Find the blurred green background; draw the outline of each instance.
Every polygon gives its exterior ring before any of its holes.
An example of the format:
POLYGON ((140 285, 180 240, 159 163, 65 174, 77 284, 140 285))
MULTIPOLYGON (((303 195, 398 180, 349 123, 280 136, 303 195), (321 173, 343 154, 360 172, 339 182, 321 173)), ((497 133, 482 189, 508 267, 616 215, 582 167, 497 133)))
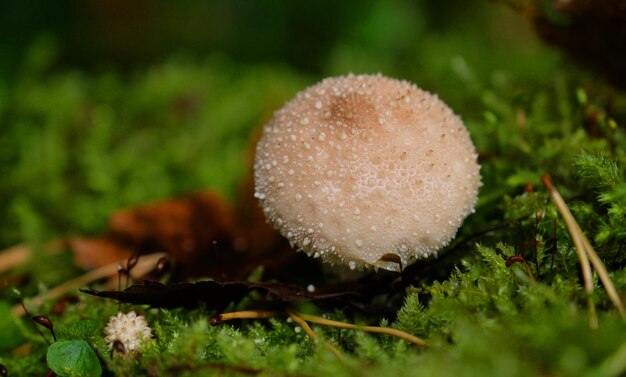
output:
POLYGON ((491 90, 507 93, 524 103, 525 90, 569 70, 555 53, 542 46, 524 19, 506 6, 497 2, 460 0, 440 2, 399 0, 322 1, 257 1, 235 0, 197 1, 34 1, 0 2, 0 239, 0 248, 25 240, 37 243, 71 233, 96 234, 104 229, 109 214, 119 208, 215 187, 231 200, 236 196, 237 185, 246 168, 245 156, 251 132, 296 92, 326 76, 350 73, 381 73, 413 82, 438 94, 465 119, 480 150, 491 136, 482 128, 485 118, 485 104, 496 110, 488 115, 493 119, 501 103, 491 90))
MULTIPOLYGON (((421 270, 405 282, 417 287, 407 291, 394 285, 371 302, 399 310, 396 320, 381 311, 354 316, 358 322, 389 324, 427 338, 431 348, 423 353, 388 339, 330 330, 320 333, 358 363, 344 363, 294 330, 293 325, 278 319, 266 325, 247 321, 240 327, 208 327, 207 311, 144 311, 155 325, 156 343, 131 369, 117 358, 105 360, 106 368, 120 375, 168 375, 187 367, 191 376, 223 363, 261 368, 261 374, 359 376, 371 375, 614 376, 624 375, 626 350, 624 324, 596 280, 593 300, 597 304, 600 329, 589 329, 588 297, 582 288, 576 251, 565 225, 539 181, 548 172, 613 277, 618 292, 626 292, 626 200, 624 170, 626 163, 626 97, 595 73, 583 70, 535 37, 532 22, 543 24, 542 37, 557 43, 564 35, 606 74, 609 59, 618 69, 622 52, 604 47, 620 43, 619 21, 623 1, 559 0, 464 0, 256 1, 250 0, 180 1, 0 0, 0 250, 23 241, 34 247, 68 235, 99 235, 106 229, 108 217, 118 209, 210 189, 218 190, 228 201, 237 201, 241 179, 248 173, 255 132, 296 92, 328 76, 352 73, 380 73, 409 81, 442 97, 463 119, 478 150, 483 184, 475 213, 467 218, 454 242, 437 261, 415 264, 421 270), (506 267, 513 256, 529 262, 506 267), (570 9, 570 17, 558 13, 558 7, 570 9)), ((79 274, 69 251, 61 254, 40 253, 2 279, 0 314, 6 332, 18 332, 9 309, 15 301, 11 286, 19 287, 28 298, 79 274)), ((0 345, 0 359, 13 375, 44 375, 46 345, 24 321, 21 332, 34 347, 13 347, 22 341, 17 335, 0 345)), ((104 321, 119 305, 79 294, 79 302, 53 318, 56 329, 70 328, 78 318, 104 321)), ((239 303, 237 308, 256 309, 254 296, 239 303)), ((338 308, 332 316, 343 321, 354 314, 338 308)), ((92 346, 107 354, 99 331, 92 346)), ((51 313, 52 300, 37 310, 51 313)))
POLYGON ((261 63, 282 64, 316 75, 345 70, 348 63, 352 70, 385 70, 389 73, 415 72, 439 59, 428 56, 434 54, 461 55, 471 60, 497 68, 507 61, 511 51, 517 51, 515 58, 532 54, 536 46, 521 18, 503 5, 494 2, 453 0, 440 3, 416 0, 310 1, 250 1, 246 0, 180 1, 92 1, 64 0, 53 2, 31 0, 27 1, 4 1, 0 7, 0 40, 2 44, 2 78, 8 82, 24 69, 25 59, 55 59, 48 69, 71 67, 90 71, 106 69, 132 69, 160 61, 174 53, 185 53, 196 58, 219 52, 240 63, 257 64, 261 63), (33 42, 50 44, 40 57, 29 56, 33 42), (441 52, 441 39, 453 40, 448 49, 441 52), (490 56, 480 56, 490 50, 490 56))

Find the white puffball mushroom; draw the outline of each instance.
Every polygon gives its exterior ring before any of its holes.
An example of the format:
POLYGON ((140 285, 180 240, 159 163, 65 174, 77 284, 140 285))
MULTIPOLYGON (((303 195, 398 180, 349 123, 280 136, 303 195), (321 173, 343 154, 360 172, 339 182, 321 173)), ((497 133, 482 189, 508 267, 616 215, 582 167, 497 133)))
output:
POLYGON ((460 118, 444 103, 435 96, 408 82, 385 77, 380 75, 353 75, 329 78, 300 92, 272 117, 264 128, 256 149, 255 170, 255 193, 269 222, 299 250, 329 262, 347 264, 351 269, 372 266, 398 271, 398 259, 404 266, 417 259, 433 256, 453 238, 463 221, 473 210, 481 183, 476 150, 460 118))

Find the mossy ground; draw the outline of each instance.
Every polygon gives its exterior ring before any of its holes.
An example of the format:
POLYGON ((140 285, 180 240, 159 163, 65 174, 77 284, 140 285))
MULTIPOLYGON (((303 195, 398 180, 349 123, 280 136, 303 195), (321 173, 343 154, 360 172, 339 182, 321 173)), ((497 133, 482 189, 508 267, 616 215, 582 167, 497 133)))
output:
MULTIPOLYGON (((365 324, 385 323, 426 339, 430 346, 423 350, 396 338, 314 326, 322 341, 315 343, 284 318, 239 321, 211 327, 207 319, 215 313, 204 309, 152 309, 122 305, 122 310, 134 310, 146 315, 155 336, 137 359, 109 358, 100 328, 119 310, 116 302, 81 295, 58 316, 50 314, 60 338, 85 338, 103 359, 105 372, 120 376, 211 375, 345 376, 421 375, 456 376, 621 376, 626 374, 626 321, 616 312, 597 280, 592 300, 597 308, 599 327, 592 330, 575 248, 566 227, 539 179, 549 173, 580 225, 600 255, 622 297, 626 291, 626 134, 626 97, 592 75, 573 68, 567 60, 524 36, 518 46, 497 33, 486 34, 485 27, 453 18, 443 30, 432 27, 426 19, 400 19, 398 30, 369 35, 394 14, 403 14, 405 2, 389 2, 337 40, 316 75, 276 63, 244 64, 216 52, 201 58, 178 54, 129 73, 110 68, 98 72, 67 68, 53 70, 47 42, 34 44, 14 82, 0 87, 0 196, 0 244, 6 247, 25 240, 37 251, 34 260, 6 274, 0 298, 0 361, 12 376, 44 375, 48 369, 45 358, 47 345, 27 320, 13 317, 8 310, 16 302, 10 288, 17 286, 27 298, 79 274, 69 252, 49 256, 36 250, 45 242, 70 234, 97 234, 104 229, 108 215, 117 209, 213 187, 232 200, 246 167, 244 158, 251 132, 297 91, 328 74, 375 72, 408 79, 440 95, 464 120, 479 151, 483 184, 475 214, 468 218, 456 239, 472 238, 445 256, 439 269, 430 267, 403 296, 404 304, 393 318, 342 310, 326 313, 311 305, 302 310, 365 324), (68 330, 79 319, 98 323, 98 332, 68 330), (323 345, 323 340, 337 345, 345 357, 343 362, 323 345), (515 254, 523 257, 530 269, 519 263, 506 267, 505 260, 515 254)), ((32 314, 51 313, 53 302, 46 303, 32 314)))

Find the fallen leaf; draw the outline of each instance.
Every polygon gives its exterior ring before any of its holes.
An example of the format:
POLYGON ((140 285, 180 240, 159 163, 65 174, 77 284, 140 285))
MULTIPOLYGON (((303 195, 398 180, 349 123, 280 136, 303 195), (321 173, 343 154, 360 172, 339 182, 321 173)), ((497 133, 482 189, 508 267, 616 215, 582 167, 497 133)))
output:
POLYGON ((122 291, 100 291, 88 289, 81 289, 81 292, 100 297, 113 299, 126 303, 164 308, 184 307, 189 308, 204 304, 208 309, 223 310, 229 303, 239 301, 251 291, 256 291, 263 294, 265 300, 289 303, 318 300, 341 300, 355 295, 350 292, 340 292, 322 293, 310 292, 305 289, 284 283, 236 281, 230 282, 205 281, 164 284, 159 282, 147 280, 140 284, 136 284, 122 291))
POLYGON ((122 245, 109 238, 96 238, 74 237, 68 241, 70 247, 74 252, 74 260, 75 264, 86 269, 91 269, 128 259, 133 254, 133 250, 122 245))
POLYGON ((308 257, 302 253, 296 253, 282 236, 268 224, 254 196, 253 168, 255 137, 252 138, 247 158, 248 171, 240 186, 236 203, 231 206, 217 192, 207 191, 118 211, 111 216, 108 229, 102 236, 93 238, 76 237, 69 242, 75 254, 75 263, 84 268, 93 268, 128 259, 131 255, 143 255, 156 252, 166 252, 172 268, 170 279, 175 282, 204 277, 222 281, 246 280, 257 268, 263 268, 263 278, 302 283, 317 283, 322 275, 319 261, 308 257))
POLYGON ((621 88, 626 88, 626 71, 623 67, 626 63, 626 54, 623 47, 626 36, 626 4, 621 0, 610 0, 599 2, 588 0, 570 0, 566 1, 554 1, 548 8, 543 1, 520 2, 507 2, 523 14, 532 22, 537 33, 544 41, 563 50, 577 62, 592 68, 604 76, 614 85, 621 88))

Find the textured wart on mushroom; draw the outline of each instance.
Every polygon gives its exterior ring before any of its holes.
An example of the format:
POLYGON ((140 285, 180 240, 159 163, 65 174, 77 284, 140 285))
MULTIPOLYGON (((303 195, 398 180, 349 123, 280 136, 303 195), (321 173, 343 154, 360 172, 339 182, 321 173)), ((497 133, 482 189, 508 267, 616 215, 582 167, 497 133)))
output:
POLYGON ((376 75, 349 75, 342 77, 329 78, 301 92, 276 113, 264 129, 256 150, 255 171, 255 193, 268 220, 298 249, 329 262, 346 264, 351 268, 374 266, 397 271, 399 264, 388 260, 400 259, 403 265, 434 255, 453 238, 466 216, 472 213, 481 183, 475 148, 461 120, 438 98, 410 83, 376 75))

